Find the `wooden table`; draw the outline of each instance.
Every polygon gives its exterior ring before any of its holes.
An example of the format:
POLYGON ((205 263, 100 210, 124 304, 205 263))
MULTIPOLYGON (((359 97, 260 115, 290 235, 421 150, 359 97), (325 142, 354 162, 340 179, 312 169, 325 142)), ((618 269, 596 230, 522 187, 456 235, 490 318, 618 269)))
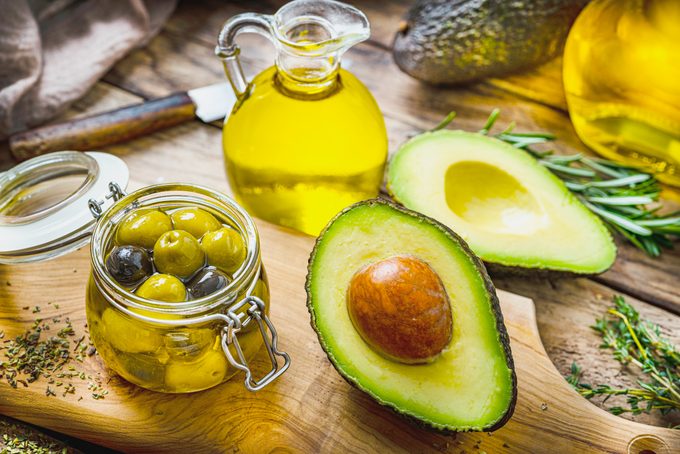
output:
MULTIPOLYGON (((400 72, 391 59, 390 45, 401 16, 411 2, 403 0, 395 2, 353 2, 368 14, 373 30, 371 40, 359 45, 345 56, 343 64, 360 78, 373 93, 385 116, 392 152, 410 135, 431 127, 453 109, 459 114, 454 124, 463 129, 478 130, 493 107, 502 108, 501 124, 515 120, 518 130, 545 130, 558 134, 557 150, 564 153, 585 152, 586 148, 575 135, 568 118, 561 82, 561 63, 558 59, 534 70, 502 79, 494 79, 462 88, 435 88, 420 83, 400 72)), ((680 252, 666 250, 661 258, 653 259, 628 244, 619 242, 619 256, 612 270, 598 277, 571 279, 541 278, 537 279, 494 276, 496 286, 531 298, 535 301, 540 335, 549 355, 561 373, 566 374, 574 360, 584 367, 584 381, 622 386, 634 384, 636 378, 597 347, 601 340, 589 327, 606 309, 613 294, 622 294, 647 318, 663 327, 664 335, 680 344, 680 252)), ((274 12, 282 1, 232 2, 214 1, 182 2, 160 34, 144 48, 134 52, 118 63, 87 95, 64 114, 64 118, 99 112, 171 93, 226 80, 221 65, 213 54, 216 35, 223 21, 234 14, 246 11, 274 12)), ((106 149, 126 160, 131 172, 131 189, 163 181, 190 181, 229 191, 223 170, 221 150, 221 124, 209 125, 196 121, 160 133, 106 149)), ((243 40, 243 65, 251 75, 273 63, 271 50, 261 38, 249 37, 243 40)), ((660 426, 677 425, 680 419, 649 415, 625 417, 660 426)), ((677 200, 679 196, 669 191, 664 197, 677 200)), ((3 151, 4 167, 11 165, 3 151)), ((613 405, 618 401, 611 399, 606 406, 613 405)))

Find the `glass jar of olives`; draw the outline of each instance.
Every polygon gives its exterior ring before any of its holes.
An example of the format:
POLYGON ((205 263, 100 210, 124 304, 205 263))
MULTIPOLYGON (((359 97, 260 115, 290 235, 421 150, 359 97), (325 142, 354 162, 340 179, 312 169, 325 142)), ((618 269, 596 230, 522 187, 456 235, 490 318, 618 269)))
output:
POLYGON ((100 354, 110 368, 132 383, 151 390, 172 393, 192 392, 212 387, 228 379, 241 369, 246 372, 245 386, 251 390, 259 389, 284 372, 289 364, 288 355, 277 350, 276 332, 268 318, 269 292, 265 270, 261 262, 257 231, 251 217, 230 198, 204 187, 180 184, 163 184, 144 188, 122 198, 101 215, 95 202, 92 207, 99 218, 92 235, 91 246, 92 270, 87 292, 86 310, 90 335, 100 354), (258 381, 253 378, 248 363, 264 343, 267 348, 272 366, 271 371, 258 381), (284 359, 281 366, 276 357, 284 359))
POLYGON ((91 272, 86 293, 86 313, 91 337, 101 356, 110 368, 132 383, 151 390, 174 393, 192 392, 213 387, 243 370, 247 389, 257 391, 285 372, 291 363, 288 354, 278 351, 276 330, 269 319, 269 290, 265 271, 260 258, 259 238, 252 218, 229 197, 207 188, 188 184, 165 184, 146 187, 127 195, 121 190, 128 184, 128 169, 122 160, 105 152, 64 152, 52 153, 29 160, 0 175, 0 263, 13 264, 46 260, 71 252, 90 241, 91 272), (262 346, 266 347, 271 369, 256 380, 248 363, 262 346))

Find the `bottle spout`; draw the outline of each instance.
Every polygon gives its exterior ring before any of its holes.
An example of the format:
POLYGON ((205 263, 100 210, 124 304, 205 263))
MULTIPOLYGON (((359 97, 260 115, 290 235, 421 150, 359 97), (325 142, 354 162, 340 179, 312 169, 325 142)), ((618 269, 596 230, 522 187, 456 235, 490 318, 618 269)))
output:
POLYGON ((239 60, 239 48, 235 41, 236 36, 243 32, 258 33, 270 39, 277 48, 276 66, 278 70, 277 79, 286 90, 298 93, 303 92, 307 95, 320 95, 328 92, 335 86, 341 58, 346 50, 369 37, 370 29, 368 20, 362 12, 352 6, 332 0, 295 0, 283 6, 274 16, 252 13, 244 13, 233 17, 225 23, 218 37, 218 42, 215 50, 217 57, 222 60, 227 75, 238 98, 243 97, 249 88, 249 84, 244 75, 239 60))
POLYGON ((344 3, 328 0, 295 0, 282 7, 275 15, 275 30, 279 51, 301 57, 332 57, 339 59, 346 50, 370 37, 370 27, 367 17, 361 11, 354 7, 344 3))

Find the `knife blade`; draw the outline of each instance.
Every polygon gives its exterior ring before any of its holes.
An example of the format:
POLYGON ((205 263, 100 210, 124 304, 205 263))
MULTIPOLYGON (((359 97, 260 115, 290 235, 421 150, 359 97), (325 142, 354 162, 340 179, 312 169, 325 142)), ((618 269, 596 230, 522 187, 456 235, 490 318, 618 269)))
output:
POLYGON ((195 118, 207 123, 226 117, 231 111, 236 101, 235 95, 227 82, 198 88, 114 110, 39 127, 12 135, 9 139, 9 147, 16 160, 21 161, 53 151, 64 150, 87 151, 122 142, 189 121, 195 118))

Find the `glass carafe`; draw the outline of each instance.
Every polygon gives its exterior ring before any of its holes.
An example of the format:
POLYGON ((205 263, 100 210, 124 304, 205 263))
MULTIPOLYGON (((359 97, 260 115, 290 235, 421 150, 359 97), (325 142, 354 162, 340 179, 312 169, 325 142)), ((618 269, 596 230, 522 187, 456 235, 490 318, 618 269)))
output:
POLYGON ((597 152, 609 158, 657 172, 661 181, 680 186, 680 46, 680 2, 676 0, 595 0, 586 7, 576 21, 569 35, 564 54, 564 84, 570 115, 576 131, 582 140, 597 152))
POLYGON ((298 0, 284 5, 274 16, 250 13, 237 15, 226 22, 219 36, 216 53, 223 62, 227 76, 237 96, 237 102, 223 128, 223 145, 227 175, 237 200, 252 214, 260 218, 314 235, 341 209, 352 203, 378 195, 387 153, 387 137, 383 117, 372 95, 358 79, 340 66, 341 56, 352 46, 368 38, 370 32, 367 17, 357 9, 339 2, 319 0, 298 0), (277 53, 275 64, 262 72, 249 82, 244 77, 238 57, 239 49, 234 40, 240 32, 254 32, 266 36, 275 46, 277 53))

